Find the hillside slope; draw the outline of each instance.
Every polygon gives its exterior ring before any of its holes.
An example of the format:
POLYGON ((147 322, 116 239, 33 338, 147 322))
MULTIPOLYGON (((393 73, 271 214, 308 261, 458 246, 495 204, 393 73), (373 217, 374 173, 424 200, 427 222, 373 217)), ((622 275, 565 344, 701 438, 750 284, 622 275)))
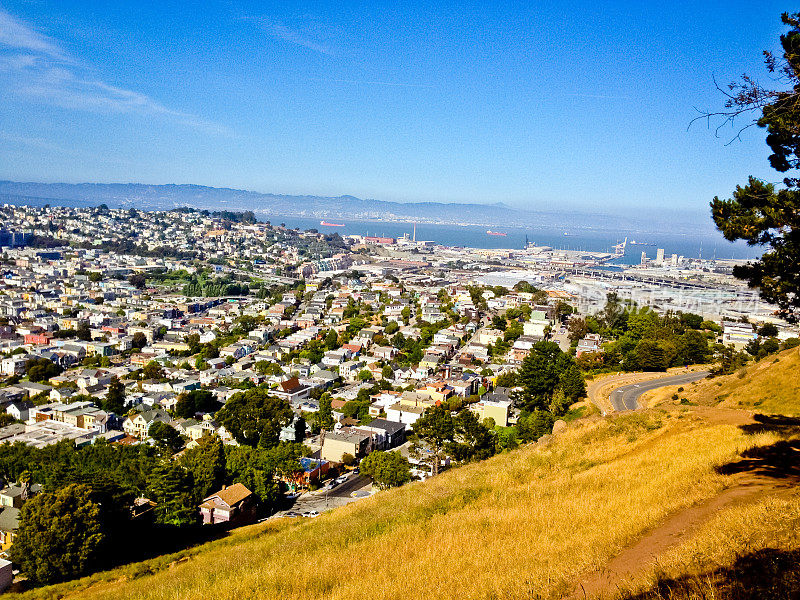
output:
POLYGON ((229 538, 175 556, 119 569, 66 584, 31 591, 17 597, 186 599, 212 596, 216 599, 288 597, 292 598, 538 598, 561 597, 574 591, 576 585, 675 514, 716 498, 724 489, 739 485, 741 473, 726 466, 737 464, 743 451, 770 447, 780 441, 781 431, 748 431, 740 411, 726 411, 723 417, 706 409, 679 409, 579 420, 550 442, 527 446, 484 462, 455 469, 429 481, 378 494, 312 520, 276 520, 241 530, 229 538))
POLYGON ((800 416, 800 348, 794 348, 766 358, 741 369, 735 374, 708 379, 688 385, 679 393, 677 386, 666 387, 644 395, 642 401, 648 406, 658 406, 670 401, 673 394, 678 394, 679 398, 684 398, 693 403, 735 408, 752 409, 764 414, 778 414, 792 416, 800 416))

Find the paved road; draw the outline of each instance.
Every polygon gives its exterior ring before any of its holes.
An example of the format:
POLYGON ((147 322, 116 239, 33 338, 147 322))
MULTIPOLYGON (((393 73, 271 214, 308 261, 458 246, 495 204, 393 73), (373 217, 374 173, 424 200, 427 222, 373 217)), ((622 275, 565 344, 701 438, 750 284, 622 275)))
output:
POLYGON ((635 410, 639 408, 638 401, 641 395, 648 391, 662 387, 667 386, 686 384, 705 378, 709 373, 709 371, 695 371, 656 379, 628 385, 617 388, 610 394, 610 400, 614 410, 618 411, 635 410))
MULTIPOLYGON (((365 494, 354 497, 353 493, 371 490, 372 484, 371 480, 360 474, 350 476, 345 482, 330 490, 302 494, 288 510, 300 513, 307 511, 316 510, 320 513, 349 503, 367 495, 365 494)), ((283 516, 287 510, 278 512, 275 516, 283 516)))

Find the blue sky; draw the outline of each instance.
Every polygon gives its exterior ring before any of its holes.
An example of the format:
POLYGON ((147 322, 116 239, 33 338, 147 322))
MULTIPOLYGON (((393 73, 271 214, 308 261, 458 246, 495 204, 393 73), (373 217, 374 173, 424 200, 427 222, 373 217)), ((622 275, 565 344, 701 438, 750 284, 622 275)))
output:
POLYGON ((332 3, 205 2, 201 10, 192 2, 0 1, 0 178, 26 181, 192 183, 283 193, 359 196, 393 201, 500 202, 532 210, 653 211, 668 209, 705 211, 713 195, 727 196, 749 173, 776 182, 781 177, 769 169, 763 131, 754 128, 726 147, 735 132, 727 129, 718 137, 701 122, 686 130, 696 108, 721 108, 723 99, 711 81, 729 82, 745 71, 766 80, 760 51, 777 48, 784 5, 776 2, 626 2, 426 3, 332 3))

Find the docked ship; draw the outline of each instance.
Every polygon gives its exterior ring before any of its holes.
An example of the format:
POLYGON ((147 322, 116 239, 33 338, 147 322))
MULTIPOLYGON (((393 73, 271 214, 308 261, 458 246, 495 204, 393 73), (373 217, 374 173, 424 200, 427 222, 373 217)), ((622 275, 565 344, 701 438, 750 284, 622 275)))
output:
POLYGON ((320 223, 321 226, 336 227, 343 227, 346 225, 344 224, 331 223, 324 220, 323 219, 320 223))
POLYGON ((487 235, 497 236, 501 236, 503 237, 507 236, 507 234, 502 232, 496 232, 489 230, 486 231, 487 235))

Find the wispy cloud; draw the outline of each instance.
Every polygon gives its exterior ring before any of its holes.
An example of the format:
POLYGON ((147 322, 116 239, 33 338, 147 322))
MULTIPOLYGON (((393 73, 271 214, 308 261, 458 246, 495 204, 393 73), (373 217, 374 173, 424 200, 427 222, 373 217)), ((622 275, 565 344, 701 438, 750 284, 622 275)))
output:
POLYGON ((50 57, 60 61, 69 62, 69 57, 65 54, 54 40, 26 25, 0 8, 0 45, 8 47, 32 52, 50 57))
POLYGON ((92 70, 82 65, 54 40, 31 27, 0 8, 0 74, 7 74, 10 82, 9 91, 18 96, 34 99, 63 108, 104 113, 132 113, 166 117, 181 124, 213 133, 224 134, 228 133, 223 127, 194 115, 167 107, 145 94, 106 83, 94 76, 92 70))
POLYGON ((335 55, 334 50, 327 44, 314 39, 309 34, 290 27, 269 17, 257 16, 241 16, 242 20, 251 22, 256 24, 271 37, 299 46, 306 48, 320 54, 331 56, 335 55))

